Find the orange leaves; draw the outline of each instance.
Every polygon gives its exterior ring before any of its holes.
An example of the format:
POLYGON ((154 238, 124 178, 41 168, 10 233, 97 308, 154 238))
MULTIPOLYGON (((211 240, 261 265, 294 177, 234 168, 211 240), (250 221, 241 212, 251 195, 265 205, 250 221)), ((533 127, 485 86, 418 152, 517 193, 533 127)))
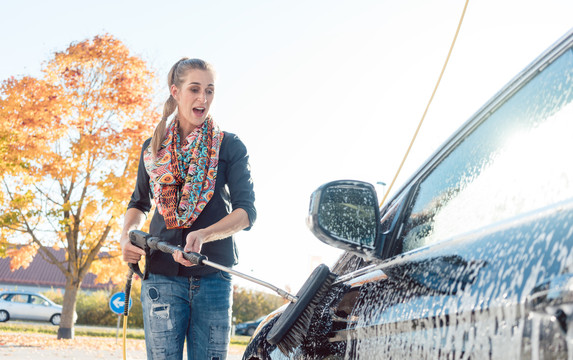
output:
POLYGON ((64 71, 63 71, 61 75, 63 80, 66 87, 71 88, 76 88, 79 86, 86 86, 83 84, 79 84, 82 79, 82 73, 81 69, 71 69, 66 67, 64 71))
POLYGON ((25 191, 21 191, 11 194, 8 199, 3 199, 4 210, 0 214, 0 227, 3 231, 0 234, 0 238, 5 239, 9 238, 10 229, 14 230, 18 228, 23 229, 21 225, 37 215, 37 210, 34 208, 33 203, 35 199, 35 194, 29 190, 25 191))
POLYGON ((29 162, 29 154, 38 154, 48 150, 47 144, 61 136, 65 131, 61 123, 62 119, 70 113, 67 99, 61 93, 61 88, 46 81, 27 77, 17 80, 13 78, 4 81, 0 86, 1 95, 0 100, 0 151, 4 160, 0 160, 0 170, 11 172, 19 167, 26 166, 29 162))
POLYGON ((103 257, 93 262, 91 269, 90 268, 91 272, 97 275, 94 283, 106 283, 111 280, 115 284, 122 284, 125 280, 125 276, 127 269, 127 265, 123 261, 121 256, 119 250, 115 250, 117 251, 110 252, 110 256, 103 257))
POLYGON ((17 248, 14 248, 6 250, 6 254, 11 258, 10 263, 10 270, 14 271, 21 267, 25 269, 29 266, 37 252, 38 246, 33 244, 32 245, 28 245, 17 248))
POLYGON ((48 78, 61 81, 67 92, 77 100, 78 112, 98 109, 98 113, 108 110, 120 110, 127 113, 133 113, 139 107, 150 104, 150 98, 153 73, 146 69, 146 65, 141 59, 130 55, 128 49, 118 40, 109 35, 101 35, 93 39, 71 44, 65 52, 58 52, 55 57, 48 65, 45 71, 48 78))
POLYGON ((1 99, 2 109, 3 115, 8 115, 9 119, 3 119, 5 125, 9 125, 14 130, 19 132, 23 131, 27 131, 46 136, 51 134, 39 133, 40 130, 53 129, 53 125, 59 125, 61 119, 68 114, 69 103, 62 93, 62 88, 56 84, 52 84, 44 80, 29 77, 25 77, 19 80, 12 78, 3 82, 0 88, 3 95, 1 99))

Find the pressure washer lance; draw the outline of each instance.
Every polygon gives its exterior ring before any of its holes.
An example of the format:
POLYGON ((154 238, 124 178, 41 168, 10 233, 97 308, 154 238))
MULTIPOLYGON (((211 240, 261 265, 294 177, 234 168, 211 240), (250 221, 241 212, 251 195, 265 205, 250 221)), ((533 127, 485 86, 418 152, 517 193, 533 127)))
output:
MULTIPOLYGON (((284 290, 266 282, 252 277, 222 265, 209 261, 205 255, 192 252, 183 252, 182 248, 168 243, 139 230, 131 230, 128 235, 132 244, 146 251, 157 250, 167 253, 172 254, 176 251, 181 251, 184 258, 196 265, 206 265, 240 277, 266 287, 274 291, 280 296, 290 302, 290 303, 269 332, 266 339, 271 344, 275 345, 286 355, 301 344, 308 330, 315 308, 326 294, 336 277, 325 264, 321 264, 315 269, 295 297, 284 290)), ((143 279, 143 275, 137 264, 129 264, 131 269, 143 279)), ((126 303, 129 301, 126 291, 126 303)))

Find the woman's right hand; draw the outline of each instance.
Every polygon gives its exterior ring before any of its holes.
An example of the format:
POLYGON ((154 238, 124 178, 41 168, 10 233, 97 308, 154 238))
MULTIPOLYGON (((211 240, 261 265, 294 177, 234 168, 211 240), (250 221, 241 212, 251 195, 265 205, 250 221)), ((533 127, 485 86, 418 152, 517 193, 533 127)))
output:
POLYGON ((129 231, 136 229, 140 229, 142 227, 146 217, 142 211, 136 208, 128 208, 124 217, 124 224, 120 241, 120 245, 122 250, 123 260, 126 262, 136 264, 145 254, 144 250, 132 244, 129 239, 129 231))
POLYGON ((123 260, 126 262, 135 264, 138 263, 141 258, 141 256, 145 256, 145 251, 142 249, 132 244, 129 240, 128 236, 123 236, 120 242, 122 250, 123 260))

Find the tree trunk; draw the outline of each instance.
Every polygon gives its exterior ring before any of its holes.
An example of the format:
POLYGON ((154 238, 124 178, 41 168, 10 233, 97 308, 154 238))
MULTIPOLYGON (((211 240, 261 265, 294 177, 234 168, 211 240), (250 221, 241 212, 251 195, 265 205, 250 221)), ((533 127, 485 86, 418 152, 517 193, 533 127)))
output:
POLYGON ((80 282, 76 281, 72 279, 68 278, 66 282, 61 319, 57 335, 57 339, 73 339, 74 335, 74 317, 76 306, 76 300, 79 288, 80 282))

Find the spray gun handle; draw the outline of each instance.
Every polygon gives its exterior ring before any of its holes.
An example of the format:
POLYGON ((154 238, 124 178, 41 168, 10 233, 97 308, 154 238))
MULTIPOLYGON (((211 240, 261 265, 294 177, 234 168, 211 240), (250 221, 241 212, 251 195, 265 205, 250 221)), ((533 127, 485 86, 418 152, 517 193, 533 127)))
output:
POLYGON ((183 252, 183 255, 185 259, 196 265, 203 265, 203 261, 208 259, 207 256, 194 252, 183 252))
MULTIPOLYGON (((132 244, 146 251, 147 254, 149 250, 148 241, 151 235, 142 231, 138 230, 133 230, 129 232, 129 239, 132 244)), ((142 279, 145 278, 140 268, 138 263, 132 264, 134 263, 129 263, 128 265, 130 269, 142 279)))
POLYGON ((151 235, 142 231, 138 230, 131 230, 129 233, 129 238, 131 243, 136 246, 148 252, 149 247, 148 242, 148 241, 151 237, 151 235))

